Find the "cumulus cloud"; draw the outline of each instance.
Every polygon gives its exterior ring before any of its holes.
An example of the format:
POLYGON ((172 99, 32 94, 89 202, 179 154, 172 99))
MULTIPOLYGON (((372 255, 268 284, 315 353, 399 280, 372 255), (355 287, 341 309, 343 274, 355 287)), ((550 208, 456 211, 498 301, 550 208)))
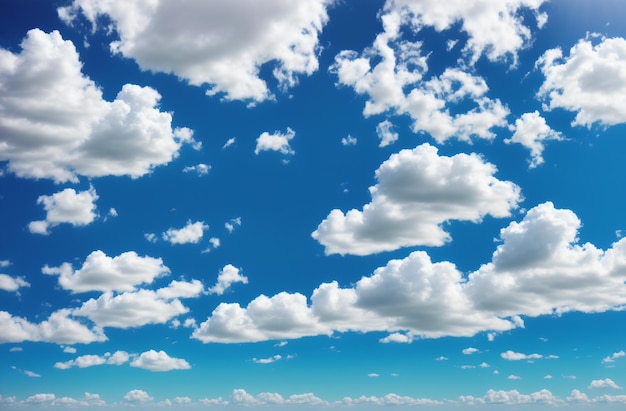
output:
POLYGON ((531 157, 529 167, 533 169, 544 162, 542 155, 544 148, 544 142, 550 140, 563 140, 564 137, 559 132, 555 131, 548 126, 544 118, 537 111, 530 113, 526 113, 516 120, 515 125, 509 127, 514 133, 512 137, 504 140, 507 143, 517 143, 522 145, 531 151, 531 157))
POLYGON ((187 173, 194 172, 198 174, 199 176, 203 176, 208 174, 211 168, 211 166, 206 164, 201 163, 193 166, 188 166, 183 168, 183 172, 187 173))
POLYGON ((150 350, 141 354, 129 364, 133 367, 141 368, 157 372, 162 372, 174 370, 182 370, 192 368, 187 361, 183 359, 170 357, 165 351, 160 351, 150 350))
POLYGON ((230 264, 225 265, 218 275, 217 282, 214 286, 208 289, 208 292, 213 294, 222 295, 232 284, 239 283, 248 284, 248 278, 240 273, 240 269, 230 264))
POLYGON ((135 389, 130 391, 124 396, 124 398, 127 402, 142 403, 148 402, 153 400, 153 397, 149 396, 150 395, 146 392, 138 389, 135 389))
POLYGON ((114 365, 121 365, 129 361, 130 354, 125 351, 117 351, 113 354, 107 353, 102 356, 98 355, 86 355, 80 356, 74 359, 62 362, 58 362, 54 364, 54 368, 65 370, 73 367, 84 368, 105 364, 114 365))
POLYGON ((462 350, 462 353, 466 355, 469 355, 480 352, 481 351, 474 347, 469 347, 462 350))
POLYGON ((612 389, 621 389, 623 388, 619 386, 612 380, 613 379, 607 378, 603 380, 592 380, 588 388, 591 389, 611 388, 612 389))
POLYGON ((65 289, 70 290, 76 293, 94 291, 133 291, 138 284, 151 284, 155 278, 171 273, 169 268, 164 265, 161 259, 147 256, 142 257, 133 251, 125 252, 115 257, 109 257, 103 252, 98 250, 89 254, 80 269, 74 270, 72 264, 67 262, 58 267, 51 267, 46 265, 41 269, 44 274, 59 276, 59 284, 65 289))
POLYGON ((160 96, 154 89, 130 84, 124 85, 113 102, 104 101, 102 94, 93 81, 81 73, 81 63, 73 42, 64 40, 56 30, 49 34, 33 28, 21 43, 22 51, 18 55, 4 49, 0 49, 0 140, 0 161, 8 161, 8 169, 19 177, 52 179, 58 183, 70 181, 77 182, 79 175, 90 177, 127 175, 136 178, 147 174, 156 166, 169 163, 177 154, 183 143, 193 142, 191 129, 171 129, 172 115, 161 111, 157 107, 160 96))
POLYGON ((80 322, 70 317, 72 311, 68 309, 62 309, 52 313, 47 320, 37 323, 33 323, 22 317, 16 317, 5 311, 0 311, 0 327, 3 331, 0 335, 0 343, 29 341, 38 342, 47 342, 61 344, 65 344, 88 343, 106 341, 107 337, 103 333, 101 328, 97 327, 90 329, 80 322))
POLYGON ((242 406, 258 406, 269 405, 273 406, 282 405, 295 405, 299 406, 316 405, 327 405, 329 403, 319 398, 312 393, 298 394, 294 394, 286 398, 277 393, 263 392, 255 396, 248 393, 243 389, 234 389, 230 399, 232 404, 242 406))
POLYGON ((502 359, 514 361, 525 360, 545 359, 543 358, 551 359, 558 358, 558 356, 552 355, 545 356, 540 354, 535 353, 531 354, 526 354, 513 351, 509 350, 500 354, 502 359))
MULTIPOLYGON (((309 302, 303 294, 282 292, 271 297, 260 295, 244 307, 236 303, 221 303, 191 336, 204 342, 238 342, 288 339, 350 331, 364 332, 381 331, 404 334, 408 337, 437 338, 447 336, 472 336, 480 332, 500 332, 524 326, 520 316, 536 316, 575 311, 589 313, 620 309, 626 304, 626 239, 621 239, 606 250, 601 250, 588 243, 580 245, 577 237, 580 221, 571 210, 555 208, 549 201, 530 209, 521 222, 513 222, 501 230, 499 244, 493 254, 491 262, 484 264, 477 270, 464 276, 451 262, 433 262, 425 251, 415 251, 404 259, 392 260, 347 288, 341 288, 337 282, 324 283, 314 290, 309 302)), ((507 351, 501 356, 510 360, 558 358, 554 355, 526 354, 507 351)))
POLYGON ((616 359, 626 356, 626 352, 622 350, 621 351, 613 353, 611 356, 606 356, 608 357, 603 358, 602 363, 605 364, 609 364, 614 363, 616 359))
POLYGON ((185 227, 179 229, 169 228, 162 236, 164 240, 169 242, 173 245, 178 244, 198 243, 202 238, 205 230, 209 230, 209 226, 202 221, 192 222, 189 220, 185 227))
POLYGON ((411 150, 406 149, 390 156, 375 172, 378 183, 369 189, 373 200, 361 210, 353 209, 344 214, 340 209, 332 210, 311 235, 325 247, 326 254, 347 254, 364 255, 416 245, 440 246, 451 239, 441 226, 446 221, 455 220, 479 222, 484 216, 507 217, 521 199, 520 188, 512 182, 499 180, 495 177, 496 167, 475 154, 458 154, 450 157, 438 155, 438 149, 428 144, 423 144, 411 150))
POLYGON ((277 151, 286 155, 292 155, 296 153, 291 147, 289 143, 295 136, 295 132, 290 128, 288 127, 285 133, 276 130, 272 135, 268 132, 264 132, 258 137, 256 141, 255 154, 257 155, 262 151, 277 151))
POLYGON ((344 146, 349 146, 356 145, 358 141, 357 138, 350 135, 346 136, 348 137, 343 137, 341 140, 341 144, 344 146))
POLYGON ((390 121, 386 120, 377 125, 376 130, 378 136, 380 140, 379 147, 384 147, 389 145, 393 143, 398 140, 399 136, 397 132, 393 131, 393 125, 390 121))
POLYGON ((373 396, 363 396, 355 398, 349 397, 344 397, 340 403, 350 406, 368 405, 385 406, 406 406, 429 405, 441 405, 442 402, 426 398, 418 398, 406 396, 402 396, 394 393, 390 393, 381 397, 373 396))
POLYGON ((261 66, 271 62, 274 77, 282 90, 294 86, 299 75, 310 75, 318 69, 318 36, 328 19, 326 8, 330 2, 326 0, 310 0, 295 2, 269 0, 262 3, 240 1, 220 0, 207 3, 166 0, 147 3, 136 0, 119 3, 104 2, 93 0, 75 0, 71 6, 59 8, 59 16, 70 24, 81 12, 96 28, 106 14, 120 38, 109 45, 112 51, 135 60, 143 70, 171 73, 195 86, 208 85, 207 95, 223 94, 226 100, 247 100, 258 102, 272 98, 272 93, 259 74, 261 66))
POLYGON ((37 203, 43 205, 46 212, 46 218, 43 220, 30 222, 28 227, 31 233, 44 234, 49 234, 48 229, 63 223, 68 223, 74 226, 84 226, 89 224, 97 218, 95 201, 99 198, 94 188, 90 187, 87 191, 77 192, 73 189, 69 188, 49 196, 43 195, 38 198, 37 203))
POLYGON ((595 46, 590 39, 582 39, 569 50, 569 56, 565 56, 560 48, 548 50, 536 63, 545 77, 544 81, 538 93, 539 97, 545 100, 547 109, 561 108, 577 113, 572 124, 589 127, 595 123, 605 126, 609 126, 626 122, 626 38, 604 38, 595 46))
POLYGON ((0 274, 0 290, 4 290, 6 291, 13 292, 17 291, 21 287, 30 287, 30 284, 21 277, 13 277, 6 274, 0 274))
MULTIPOLYGON (((542 390, 529 394, 522 394, 516 390, 511 390, 507 391, 501 390, 489 390, 486 395, 481 397, 467 396, 463 396, 459 397, 459 401, 464 404, 471 405, 496 404, 505 405, 537 404, 554 405, 563 404, 563 401, 557 397, 548 390, 542 388, 542 390)), ((517 376, 509 376, 510 379, 517 376)))

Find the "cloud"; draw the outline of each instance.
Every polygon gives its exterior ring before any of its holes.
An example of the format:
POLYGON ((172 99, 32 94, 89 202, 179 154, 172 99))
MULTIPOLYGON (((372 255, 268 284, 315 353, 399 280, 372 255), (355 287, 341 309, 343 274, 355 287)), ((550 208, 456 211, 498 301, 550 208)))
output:
POLYGON ((42 204, 46 212, 46 216, 45 220, 31 222, 28 227, 31 233, 43 234, 45 235, 49 234, 48 229, 63 223, 68 223, 74 226, 84 226, 89 224, 97 218, 95 201, 99 198, 94 188, 90 187, 88 190, 77 193, 74 189, 68 188, 49 196, 43 195, 38 198, 37 204, 42 204))
POLYGON ((384 147, 392 144, 397 141, 399 137, 398 133, 392 130, 393 125, 390 121, 386 120, 377 125, 376 130, 378 136, 381 141, 378 147, 384 147))
POLYGON ((346 136, 348 137, 344 137, 341 139, 341 143, 343 146, 347 146, 356 145, 358 141, 357 138, 350 135, 346 136))
POLYGON ((546 358, 543 355, 534 353, 535 354, 527 354, 515 352, 509 350, 500 354, 501 358, 502 358, 506 360, 516 361, 523 360, 530 360, 546 358))
POLYGON ((232 218, 230 221, 225 223, 225 228, 229 231, 227 232, 232 233, 234 230, 236 226, 241 226, 242 221, 240 216, 235 218, 232 218))
POLYGON ((273 363, 282 359, 282 356, 277 354, 271 357, 258 359, 257 358, 253 358, 252 360, 254 363, 261 364, 268 364, 273 363))
POLYGON ((621 389, 623 388, 619 386, 612 380, 613 379, 607 378, 603 380, 592 380, 588 388, 591 389, 611 388, 612 389, 621 389))
POLYGON ((164 240, 169 242, 173 245, 178 244, 198 243, 202 238, 205 230, 209 230, 209 226, 202 221, 192 222, 189 220, 186 226, 180 229, 169 228, 162 236, 164 240))
POLYGON ((234 389, 231 395, 231 404, 242 406, 259 406, 268 405, 272 406, 285 405, 309 406, 314 405, 328 405, 328 403, 311 393, 299 394, 295 394, 285 398, 277 393, 263 392, 257 395, 256 397, 248 393, 243 389, 234 389))
POLYGON ((89 254, 80 269, 74 270, 72 264, 67 262, 58 267, 52 267, 45 265, 42 269, 42 274, 59 275, 59 283, 62 287, 75 293, 94 291, 134 291, 136 285, 152 283, 155 278, 170 274, 170 269, 164 265, 161 259, 147 256, 142 257, 133 251, 125 252, 115 257, 110 257, 100 250, 96 250, 89 254))
POLYGON ((131 366, 157 372, 162 372, 174 370, 179 370, 190 369, 191 367, 188 362, 183 359, 175 358, 170 357, 165 351, 160 351, 150 350, 143 353, 130 363, 131 366))
POLYGON ((538 93, 538 97, 546 101, 546 109, 562 108, 577 113, 572 125, 591 127, 595 122, 605 127, 626 122, 626 106, 625 102, 626 88, 626 38, 604 38, 595 46, 590 39, 582 39, 569 50, 569 56, 564 56, 560 47, 546 51, 536 64, 546 78, 538 93))
POLYGON ((605 364, 614 363, 616 359, 626 356, 626 352, 622 350, 621 351, 613 353, 611 356, 606 356, 608 357, 603 358, 602 363, 605 364))
POLYGON ((230 137, 223 146, 222 149, 225 149, 231 146, 236 143, 236 138, 234 137, 230 137))
POLYGON ((21 287, 30 287, 30 284, 21 277, 13 277, 6 274, 0 274, 0 290, 4 290, 6 291, 13 292, 17 291, 21 287))
POLYGON ((442 402, 426 398, 417 398, 406 396, 401 396, 394 393, 390 393, 381 397, 373 396, 362 396, 357 398, 345 397, 340 402, 348 406, 370 405, 383 406, 404 406, 433 405, 441 405, 442 402))
POLYGON ((86 355, 80 356, 72 360, 61 362, 54 363, 54 368, 65 370, 73 367, 84 368, 105 364, 114 365, 121 365, 129 361, 130 355, 125 351, 117 351, 113 354, 107 353, 103 356, 95 355, 86 355))
POLYGON ((413 340, 412 336, 407 335, 402 333, 391 333, 386 337, 379 339, 379 342, 384 343, 411 343, 413 340))
POLYGON ((199 296, 203 291, 204 287, 201 281, 194 279, 190 282, 173 280, 167 287, 163 288, 157 290, 157 295, 162 298, 167 300, 177 298, 194 298, 199 296))
POLYGON ((295 137, 295 133, 292 129, 288 127, 286 132, 275 131, 274 134, 269 134, 268 132, 264 132, 258 137, 256 141, 255 154, 257 155, 262 151, 277 151, 286 155, 292 155, 296 152, 290 147, 289 141, 295 137))
POLYGON ((537 111, 530 113, 526 113, 516 120, 515 125, 509 127, 514 133, 512 137, 504 140, 507 143, 519 143, 531 151, 530 169, 536 167, 544 162, 542 155, 544 148, 544 142, 550 140, 555 140, 559 141, 565 139, 560 133, 553 130, 546 124, 545 120, 537 111))
POLYGON ((164 324, 174 317, 189 312, 188 308, 183 305, 178 298, 170 299, 164 297, 164 295, 177 295, 177 291, 170 289, 155 291, 142 289, 134 292, 127 292, 117 295, 110 292, 106 292, 96 299, 92 298, 85 302, 78 308, 71 310, 74 316, 86 317, 101 327, 134 328, 149 324, 164 324))
POLYGON ((208 292, 212 294, 223 295, 226 290, 229 289, 232 284, 239 283, 248 284, 248 278, 240 274, 240 269, 230 264, 225 265, 218 275, 217 282, 214 286, 208 289, 208 292))
POLYGON ((443 223, 452 220, 479 222, 484 216, 507 217, 521 199, 520 188, 511 182, 495 179, 496 167, 475 154, 458 154, 451 157, 438 155, 438 149, 428 144, 423 144, 411 150, 406 149, 392 155, 374 172, 378 183, 369 189, 373 199, 360 210, 353 209, 345 213, 337 209, 331 211, 311 235, 325 247, 325 254, 345 254, 366 255, 416 245, 441 246, 451 238, 442 228, 443 223))
MULTIPOLYGON (((533 317, 571 311, 589 313, 620 309, 626 304, 626 239, 621 239, 606 250, 601 250, 588 243, 579 246, 577 236, 580 221, 571 210, 555 209, 553 203, 547 202, 530 209, 521 222, 513 222, 501 230, 499 244, 493 254, 491 262, 484 264, 477 270, 464 276, 451 262, 433 262, 427 253, 416 250, 403 259, 392 260, 347 288, 340 288, 336 281, 321 284, 313 291, 309 305, 306 295, 282 292, 270 297, 261 294, 244 307, 236 303, 221 303, 191 336, 204 342, 244 342, 288 339, 350 331, 362 332, 379 331, 404 333, 409 337, 437 338, 447 336, 472 336, 479 332, 499 332, 525 326, 520 316, 533 317)), ((502 357, 508 359, 558 358, 554 355, 526 354, 506 351, 502 357)))
POLYGON ((512 380, 519 380, 522 378, 516 375, 509 375, 507 378, 507 379, 512 380))
POLYGON ((459 402, 469 405, 498 404, 503 405, 541 404, 552 405, 558 405, 564 402, 548 390, 544 389, 530 394, 522 394, 516 390, 511 390, 507 391, 501 390, 494 390, 490 389, 487 394, 481 397, 467 396, 463 396, 459 397, 459 402))
POLYGON ((32 371, 26 370, 24 370, 24 374, 29 377, 34 378, 38 378, 42 376, 32 371))
POLYGON ((75 319, 70 318, 71 310, 67 309, 62 309, 52 313, 47 320, 37 323, 32 323, 26 319, 21 317, 16 317, 5 311, 0 311, 0 327, 3 331, 0 335, 0 343, 29 341, 38 342, 47 342, 61 344, 69 344, 99 342, 108 340, 99 327, 90 329, 75 319))
POLYGON ((194 166, 188 166, 183 168, 183 172, 187 173, 192 172, 196 172, 199 176, 203 176, 208 174, 211 168, 211 166, 206 164, 201 163, 194 166))
POLYGON ((272 94, 259 74, 261 67, 269 63, 280 88, 285 89, 296 85, 298 74, 310 75, 318 69, 318 36, 328 19, 325 0, 309 0, 292 3, 278 0, 269 0, 262 3, 222 0, 207 3, 187 2, 183 5, 174 0, 164 0, 148 4, 137 1, 131 1, 118 4, 88 0, 75 0, 71 6, 59 8, 59 16, 70 25, 80 12, 97 28, 103 15, 108 17, 120 38, 110 44, 111 51, 135 60, 142 70, 171 73, 195 86, 208 85, 207 95, 223 94, 226 100, 247 100, 258 102, 272 98, 272 94))
POLYGON ((476 348, 472 347, 469 347, 462 350, 462 353, 466 355, 469 355, 480 352, 481 351, 476 348))
POLYGON ((70 181, 77 182, 79 175, 90 177, 127 175, 136 178, 149 173, 154 167, 168 163, 177 156, 182 144, 193 142, 191 129, 171 129, 172 115, 157 109, 160 96, 154 89, 130 84, 124 85, 113 102, 103 100, 101 91, 92 80, 81 73, 81 62, 72 41, 65 41, 57 31, 48 34, 38 29, 32 29, 21 43, 22 51, 18 55, 4 49, 0 49, 0 106, 0 161, 8 161, 8 169, 19 177, 30 178, 47 178, 59 183, 70 181))
POLYGON ((148 402, 153 400, 153 397, 149 396, 150 395, 146 392, 138 389, 135 389, 130 391, 124 396, 124 398, 127 402, 142 403, 148 402))

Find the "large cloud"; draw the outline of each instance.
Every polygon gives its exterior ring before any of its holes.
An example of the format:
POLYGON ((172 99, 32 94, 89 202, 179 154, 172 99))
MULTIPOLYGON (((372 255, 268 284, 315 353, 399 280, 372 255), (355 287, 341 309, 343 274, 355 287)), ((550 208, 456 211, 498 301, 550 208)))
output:
POLYGON ((8 161, 10 170, 20 177, 53 179, 57 182, 76 181, 78 175, 93 177, 112 175, 128 175, 135 178, 150 172, 156 166, 170 162, 178 153, 183 142, 193 142, 191 129, 172 129, 170 113, 161 112, 157 107, 160 96, 153 88, 125 84, 113 102, 103 100, 102 93, 90 79, 81 73, 81 65, 76 49, 71 41, 65 41, 57 31, 48 34, 38 29, 32 29, 21 44, 22 50, 18 55, 0 48, 0 161, 8 161))
POLYGON ((80 269, 74 270, 72 264, 67 262, 58 267, 43 266, 42 273, 59 276, 59 283, 63 288, 76 292, 101 291, 134 291, 137 284, 150 284, 156 278, 170 273, 169 268, 164 265, 161 259, 147 256, 142 257, 133 251, 125 252, 115 257, 109 257, 103 252, 98 250, 89 254, 80 269))
POLYGON ((280 0, 267 0, 260 2, 245 0, 216 0, 209 2, 170 0, 145 1, 139 0, 105 1, 97 0, 75 0, 71 6, 59 9, 60 16, 69 23, 81 13, 96 26, 101 16, 108 15, 120 39, 111 44, 112 51, 133 59, 145 70, 172 73, 194 85, 209 85, 208 95, 224 93, 226 99, 262 101, 272 97, 267 85, 259 76, 261 65, 273 63, 273 74, 282 88, 293 87, 299 74, 310 74, 317 70, 318 36, 328 18, 326 7, 332 0, 304 0, 295 2, 280 0))
MULTIPOLYGON (((222 302, 192 336, 204 342, 236 342, 294 338, 348 331, 386 331, 394 334, 386 342, 409 342, 416 337, 471 336, 483 331, 502 331, 524 326, 520 316, 535 316, 572 311, 591 313, 624 308, 626 304, 626 238, 616 242, 608 250, 601 250, 588 243, 579 246, 577 236, 580 221, 572 211, 554 208, 552 203, 543 203, 529 210, 522 222, 513 222, 501 231, 501 243, 493 254, 491 261, 465 277, 451 262, 433 262, 425 252, 417 251, 400 260, 392 260, 349 288, 342 288, 335 282, 321 284, 313 293, 309 304, 305 295, 282 292, 272 297, 259 296, 246 307, 222 302)), ((532 359, 540 356, 511 352, 503 354, 508 359, 532 359)), ((550 354, 540 358, 556 358, 550 354)))
POLYGON ((344 214, 341 210, 334 209, 311 235, 325 246, 326 254, 337 253, 363 255, 417 245, 439 246, 450 240, 449 234, 443 230, 442 223, 451 220, 479 221, 486 215, 497 217, 507 217, 520 200, 520 189, 515 184, 495 178, 496 167, 476 155, 458 154, 451 157, 439 156, 435 147, 424 144, 412 150, 404 150, 393 155, 381 165, 375 173, 378 183, 370 189, 372 201, 364 206, 362 211, 354 209, 344 214))
POLYGON ((43 195, 38 198, 37 203, 43 205, 46 212, 46 218, 43 220, 29 222, 29 229, 31 233, 45 234, 49 233, 48 229, 63 223, 68 223, 77 226, 82 226, 87 225, 94 221, 97 216, 95 201, 99 198, 94 188, 90 187, 91 189, 77 193, 74 189, 68 188, 49 196, 43 195))
POLYGON ((546 100, 547 109, 562 108, 577 113, 572 125, 590 126, 595 123, 608 126, 626 122, 626 38, 607 38, 594 45, 591 39, 581 40, 569 50, 569 56, 565 56, 560 48, 549 50, 537 61, 537 65, 545 76, 545 80, 537 95, 546 100))

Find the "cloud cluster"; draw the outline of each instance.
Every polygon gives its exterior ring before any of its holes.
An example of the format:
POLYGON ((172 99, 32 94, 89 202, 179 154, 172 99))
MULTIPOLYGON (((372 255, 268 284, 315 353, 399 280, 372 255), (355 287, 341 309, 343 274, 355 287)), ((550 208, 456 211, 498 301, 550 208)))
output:
POLYGON ((223 94, 225 99, 258 102, 272 98, 273 94, 259 74, 262 65, 272 63, 274 77, 283 89, 295 86, 298 74, 310 75, 318 69, 318 36, 328 19, 326 8, 333 1, 323 0, 309 0, 294 2, 268 0, 261 3, 245 1, 219 0, 208 2, 186 2, 183 8, 177 0, 108 2, 92 0, 74 0, 72 5, 58 9, 60 17, 70 24, 82 15, 96 27, 101 23, 101 17, 106 16, 119 36, 110 46, 112 51, 135 60, 143 70, 171 73, 195 86, 209 85, 208 95, 223 94))
MULTIPOLYGON (((384 342, 409 342, 416 337, 471 336, 484 331, 503 331, 524 326, 520 316, 535 316, 575 311, 588 313, 619 309, 626 304, 626 238, 616 242, 608 250, 601 250, 590 244, 576 244, 580 221, 571 210, 556 209, 550 202, 531 208, 521 222, 513 222, 500 231, 501 244, 497 246, 491 261, 465 277, 451 262, 433 262, 425 252, 417 251, 400 260, 392 260, 347 288, 340 288, 337 282, 324 283, 314 290, 309 302, 303 294, 282 292, 271 297, 261 295, 244 307, 236 303, 221 303, 206 321, 200 324, 191 336, 205 342, 236 342, 287 339, 349 331, 385 331, 392 333, 384 342)), ((503 353, 503 358, 513 360, 557 357, 509 352, 503 353)))
POLYGON ((495 176, 496 167, 475 154, 458 154, 451 157, 439 156, 437 148, 427 144, 423 144, 412 150, 406 149, 392 155, 374 172, 378 183, 369 188, 373 200, 361 210, 352 209, 346 213, 336 209, 331 211, 311 235, 325 247, 326 254, 347 254, 364 255, 416 245, 440 246, 451 239, 442 227, 443 223, 452 220, 479 222, 484 216, 507 217, 521 199, 520 188, 511 182, 498 180, 495 176))
POLYGON ((560 48, 547 50, 536 63, 546 78, 538 93, 539 97, 545 100, 547 109, 561 108, 577 113, 572 125, 591 127, 595 122, 605 127, 626 122, 626 38, 604 38, 596 45, 589 39, 581 40, 569 50, 569 56, 565 56, 560 48))
POLYGON ((21 43, 22 51, 18 55, 0 48, 0 149, 0 161, 8 161, 8 169, 22 178, 48 178, 58 182, 77 181, 79 175, 91 177, 127 175, 136 178, 147 174, 156 166, 168 163, 177 156, 182 144, 193 142, 191 130, 184 128, 171 129, 172 115, 161 111, 157 107, 160 96, 153 88, 125 84, 113 102, 103 100, 101 91, 92 80, 82 74, 79 57, 72 42, 63 39, 57 31, 48 34, 38 29, 32 29, 21 43))

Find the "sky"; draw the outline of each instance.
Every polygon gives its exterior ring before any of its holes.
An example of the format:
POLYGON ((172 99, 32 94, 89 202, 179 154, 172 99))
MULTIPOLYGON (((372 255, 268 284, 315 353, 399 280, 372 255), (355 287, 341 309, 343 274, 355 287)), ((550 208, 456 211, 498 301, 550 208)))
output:
POLYGON ((281 409, 343 410, 382 409, 466 410, 501 409, 622 409, 626 401, 626 317, 626 174, 622 170, 626 141, 626 2, 615 0, 360 0, 209 0, 1 0, 0 7, 0 406, 2 410, 281 409))

